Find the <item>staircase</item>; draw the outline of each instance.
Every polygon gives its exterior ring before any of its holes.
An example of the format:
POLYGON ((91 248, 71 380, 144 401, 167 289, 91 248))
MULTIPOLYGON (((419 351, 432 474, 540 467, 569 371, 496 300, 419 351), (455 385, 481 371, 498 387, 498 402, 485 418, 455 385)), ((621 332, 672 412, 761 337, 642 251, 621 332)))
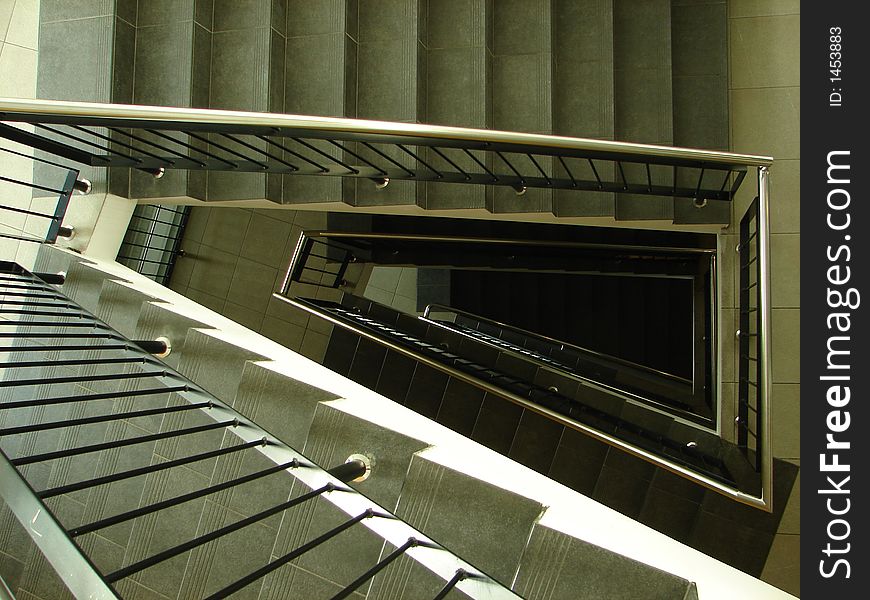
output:
MULTIPOLYGON (((592 501, 383 399, 117 265, 95 264, 74 254, 44 246, 38 260, 39 270, 66 272, 66 282, 59 289, 37 284, 42 295, 55 295, 57 290, 129 336, 151 340, 156 332, 172 340, 163 377, 193 380, 193 398, 212 398, 221 415, 237 410, 242 420, 269 424, 268 446, 244 461, 219 457, 165 469, 161 462, 229 446, 235 436, 211 438, 212 432, 159 441, 144 452, 106 448, 98 461, 63 458, 52 469, 41 468, 47 457, 20 470, 34 490, 58 489, 47 503, 61 528, 86 537, 80 547, 98 572, 119 583, 115 590, 125 597, 221 597, 234 581, 257 567, 281 560, 317 532, 339 524, 369 500, 317 502, 312 510, 287 512, 282 521, 272 516, 245 528, 245 535, 223 534, 224 529, 253 518, 323 481, 314 465, 334 465, 359 452, 372 457, 371 477, 351 486, 400 519, 393 528, 351 528, 344 544, 319 547, 253 581, 260 598, 514 597, 506 588, 528 598, 750 598, 754 594, 779 592, 702 554, 636 524, 592 501), (304 467, 281 472, 259 484, 219 491, 224 481, 269 469, 295 447, 304 467), (143 467, 162 475, 126 479, 109 487, 60 490, 85 479, 143 467), (186 562, 173 558, 130 577, 132 565, 193 538, 203 545, 183 547, 192 552, 186 562), (121 520, 99 533, 77 533, 76 527, 132 510, 138 517, 125 527, 121 520), (397 531, 419 530, 420 548, 387 565, 399 545, 397 531), (636 531, 601 537, 590 524, 604 519, 636 531), (458 553, 470 562, 426 558, 426 552, 458 553), (207 495, 207 500, 175 504, 179 494, 207 495), (703 570, 705 579, 696 585, 683 577, 703 570)), ((185 405, 181 398, 170 399, 167 407, 191 418, 140 421, 141 432, 129 422, 136 417, 110 421, 110 426, 87 429, 88 438, 68 437, 73 428, 61 426, 64 436, 23 435, 4 430, 2 448, 10 459, 81 446, 84 442, 112 444, 131 435, 161 434, 179 427, 217 428, 207 411, 171 408, 185 405), (114 431, 112 423, 124 423, 127 434, 114 431)), ((61 582, 6 508, 2 515, 4 578, 22 597, 63 598, 65 578, 61 582)), ((123 372, 120 388, 108 382, 80 384, 111 398, 124 389, 123 399, 110 401, 97 414, 142 407, 153 383, 146 376, 130 379, 137 370, 123 372)), ((62 373, 75 381, 95 380, 93 366, 49 366, 26 376, 54 377, 62 373)), ((3 409, 0 427, 33 426, 65 416, 49 410, 32 412, 22 421, 11 422, 3 409)), ((3 324, 9 324, 12 287, 24 285, 27 277, 19 273, 3 276, 3 324)), ((30 393, 18 372, 7 367, 4 389, 30 393)), ((251 422, 237 443, 252 443, 265 433, 251 422)), ((15 357, 45 360, 51 353, 43 346, 15 357)), ((39 399, 59 395, 42 385, 39 399)), ((93 415, 88 403, 77 404, 82 415, 93 415)), ((4 470, 4 494, 13 489, 4 470)), ((76 359, 109 355, 93 351, 76 359)), ((34 325, 15 334, 34 335, 34 325)), ((6 393, 3 402, 20 401, 6 393)), ((145 356, 145 364, 160 364, 145 356)))
MULTIPOLYGON (((97 69, 108 84, 89 89, 61 85, 87 75, 46 60, 40 66, 40 97, 65 99, 335 116, 496 129, 719 149, 727 149, 725 5, 719 3, 611 0, 423 0, 357 1, 255 0, 247 3, 182 0, 166 11, 142 1, 137 13, 129 7, 136 2, 119 2, 110 18, 53 22, 55 11, 43 11, 44 53, 54 51, 55 29, 76 36, 95 26, 110 42, 105 57, 85 71, 97 69)), ((393 181, 383 190, 364 180, 341 181, 298 175, 177 171, 157 179, 139 171, 115 170, 108 185, 113 194, 156 201, 185 198, 211 202, 250 200, 312 208, 364 207, 368 212, 392 212, 403 206, 425 211, 466 210, 471 215, 536 213, 557 218, 603 218, 604 222, 622 221, 688 224, 727 224, 730 218, 727 202, 711 199, 701 208, 689 198, 647 197, 636 194, 529 188, 520 196, 508 186, 439 185, 427 182, 393 181)), ((624 180, 653 185, 695 185, 696 174, 672 172, 669 166, 566 164, 552 157, 514 165, 523 175, 624 180)), ((409 145, 410 152, 387 152, 395 165, 447 167, 444 157, 430 150, 409 145)), ((359 144, 347 144, 339 152, 345 160, 374 159, 378 156, 359 144)), ((316 148, 301 151, 309 159, 335 147, 315 142, 316 148)), ((488 158, 485 169, 507 169, 499 158, 488 158)), ((451 158, 463 170, 475 166, 469 158, 451 158)))

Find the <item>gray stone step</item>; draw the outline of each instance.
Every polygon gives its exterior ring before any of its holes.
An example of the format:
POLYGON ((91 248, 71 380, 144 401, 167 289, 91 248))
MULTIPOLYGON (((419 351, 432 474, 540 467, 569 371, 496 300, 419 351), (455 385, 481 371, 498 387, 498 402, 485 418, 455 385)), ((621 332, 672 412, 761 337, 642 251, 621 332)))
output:
MULTIPOLYGON (((314 3, 304 0, 287 0, 286 46, 284 80, 284 112, 291 114, 349 117, 355 117, 357 96, 358 12, 357 2, 337 1, 314 3)), ((353 186, 337 178, 305 176, 284 176, 283 181, 282 203, 295 204, 317 202, 342 202, 344 185, 350 193, 353 186)), ((324 158, 298 144, 288 143, 288 147, 321 164, 324 158)), ((313 142, 317 147, 339 158, 338 151, 325 143, 313 142)))
MULTIPOLYGON (((613 140, 614 136, 614 60, 613 37, 613 0, 554 0, 553 39, 554 70, 553 85, 553 133, 561 135, 613 140)), ((581 192, 558 190, 554 192, 553 213, 558 216, 614 216, 615 195, 611 193, 581 192)), ((594 173, 586 161, 568 159, 565 164, 573 176, 594 179, 594 173)), ((612 165, 599 162, 596 167, 603 178, 613 178, 612 165)), ((567 176, 563 167, 557 162, 556 173, 563 178, 567 176)))
POLYGON ((177 367, 178 371, 220 399, 228 403, 232 402, 239 387, 246 361, 266 360, 263 356, 247 350, 209 334, 209 330, 193 328, 188 330, 184 343, 184 353, 177 367))
POLYGON ((147 295, 138 290, 130 284, 112 279, 105 279, 102 285, 95 316, 102 320, 127 337, 133 339, 140 339, 135 336, 143 305, 157 299, 147 295))
MULTIPOLYGON (((337 399, 336 395, 299 381, 281 372, 281 367, 271 362, 259 362, 247 361, 244 366, 234 402, 234 408, 269 431, 274 436, 300 451, 305 445, 319 403, 337 399)), ((346 456, 340 460, 326 461, 329 466, 343 462, 346 456)))
POLYGON ((344 463, 348 457, 354 454, 369 455, 374 460, 371 476, 364 481, 351 484, 357 489, 379 504, 390 510, 395 510, 414 454, 427 447, 427 443, 373 422, 347 409, 352 400, 340 400, 333 402, 322 402, 316 406, 308 435, 302 450, 303 454, 318 464, 327 468, 344 463))
MULTIPOLYGON (((477 128, 485 128, 491 125, 492 111, 490 90, 492 53, 491 40, 487 27, 489 23, 487 7, 493 3, 484 0, 448 0, 428 3, 425 61, 425 122, 444 125, 477 128)), ((485 208, 485 187, 469 185, 443 185, 428 183, 422 196, 417 202, 425 209, 485 208)), ((437 168, 450 168, 449 164, 433 152, 428 152, 425 159, 437 168)), ((452 153, 451 160, 472 163, 466 168, 474 168, 473 163, 460 153, 452 153)))
MULTIPOLYGON (((415 123, 426 120, 426 10, 427 2, 420 0, 364 0, 359 3, 357 76, 357 118, 415 123)), ((343 201, 359 206, 414 205, 425 186, 421 182, 393 181, 384 189, 376 189, 372 182, 362 179, 352 179, 343 201)), ((412 157, 396 148, 389 147, 381 149, 396 161, 412 170, 425 168, 412 157)), ((387 162, 366 148, 356 147, 359 154, 380 164, 387 162)), ((409 151, 417 152, 418 148, 410 145, 409 151)))
POLYGON ((429 459, 424 451, 412 457, 396 512, 404 520, 449 547, 505 585, 511 585, 534 524, 544 509, 540 502, 513 493, 429 459))
MULTIPOLYGON (((39 61, 36 98, 93 102, 131 103, 133 98, 132 80, 136 30, 137 10, 136 3, 128 0, 119 2, 47 2, 39 9, 39 52, 43 59, 39 61), (77 40, 76 51, 69 52, 70 40, 77 40)), ((93 193, 105 193, 108 189, 113 192, 127 190, 129 170, 115 170, 108 173, 104 168, 83 167, 80 175, 93 183, 93 193)), ((35 167, 34 181, 50 181, 52 175, 56 176, 56 168, 38 163, 35 167)))
MULTIPOLYGON (((209 107, 209 81, 212 41, 212 13, 200 2, 193 0, 181 0, 172 4, 144 3, 139 7, 135 33, 135 53, 129 69, 132 100, 134 104, 205 108, 209 107)), ((199 199, 206 199, 205 175, 194 171, 170 170, 160 179, 136 170, 126 170, 129 187, 125 191, 121 185, 113 186, 112 191, 120 196, 138 198, 188 196, 199 199)), ((176 134, 175 138, 188 143, 196 143, 190 137, 176 134)), ((120 180, 125 170, 115 169, 115 177, 120 180)), ((142 144, 141 148, 153 151, 153 147, 142 144)))
MULTIPOLYGON (((682 146, 721 150, 728 150, 729 131, 727 77, 728 62, 726 5, 721 3, 680 2, 672 4, 671 13, 673 59, 672 74, 674 129, 674 144, 682 146)), ((730 222, 730 203, 710 200, 703 208, 697 208, 691 199, 679 198, 674 200, 674 223, 719 223, 726 224, 730 222)))
POLYGON ((154 340, 161 336, 170 340, 171 348, 170 354, 160 360, 176 369, 184 353, 188 330, 192 328, 207 328, 208 326, 200 322, 175 312, 170 305, 162 302, 146 302, 141 309, 135 332, 134 339, 154 340))
POLYGON ((516 578, 514 590, 528 600, 571 600, 575 598, 603 599, 618 598, 628 600, 651 600, 655 599, 698 600, 697 591, 694 583, 584 541, 540 523, 534 523, 516 578))
POLYGON ((105 272, 97 268, 88 262, 76 262, 70 263, 66 271, 66 280, 61 288, 61 292, 90 312, 96 314, 99 308, 99 302, 105 280, 110 276, 105 272))
MULTIPOLYGON (((658 144, 672 144, 674 135, 673 116, 671 26, 671 0, 654 0, 638 3, 627 0, 614 0, 613 8, 614 78, 614 133, 617 140, 658 144)), ((616 220, 673 220, 673 203, 671 198, 650 197, 618 193, 616 200, 616 220)), ((630 183, 647 181, 644 166, 624 163, 625 177, 630 183)), ((671 169, 653 169, 650 175, 653 183, 670 183, 671 169)))
MULTIPOLYGON (((261 112, 284 112, 284 64, 286 40, 286 15, 283 9, 284 3, 267 0, 254 0, 242 3, 225 0, 217 0, 214 7, 211 39, 209 108, 261 112)), ((207 201, 265 199, 281 203, 281 175, 210 171, 207 175, 207 201)), ((230 139, 212 136, 212 140, 231 149, 241 149, 230 139)), ((273 151, 263 142, 254 144, 262 150, 273 151)))
MULTIPOLYGON (((491 16, 492 26, 492 127, 496 129, 548 134, 553 133, 553 112, 552 93, 553 67, 552 4, 550 0, 505 0, 492 3, 491 16)), ((495 213, 548 212, 552 211, 552 190, 532 189, 519 197, 511 188, 495 187, 487 190, 487 209, 495 213)), ((536 173, 536 169, 527 159, 509 156, 517 161, 517 167, 524 173, 536 173)), ((542 169, 552 173, 552 161, 539 159, 542 169)), ((500 172, 510 173, 505 164, 492 164, 500 172)))

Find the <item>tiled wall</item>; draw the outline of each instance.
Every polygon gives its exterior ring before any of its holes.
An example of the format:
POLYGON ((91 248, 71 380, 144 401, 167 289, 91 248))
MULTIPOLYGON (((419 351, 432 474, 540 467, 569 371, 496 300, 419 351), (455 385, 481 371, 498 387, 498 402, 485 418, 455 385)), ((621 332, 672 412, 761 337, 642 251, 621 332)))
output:
MULTIPOLYGON (((36 98, 36 78, 38 43, 39 0, 0 0, 0 97, 25 98, 36 98)), ((32 181, 33 173, 31 160, 0 151, 0 175, 24 181, 32 181)), ((16 260, 27 267, 35 257, 35 244, 0 238, 0 256, 4 260, 16 260)), ((0 203, 10 206, 27 209, 31 208, 31 189, 6 182, 0 182, 0 203)), ((0 233, 16 235, 27 227, 27 216, 0 210, 0 233)), ((33 153, 31 149, 15 144, 4 143, 4 147, 27 154, 33 153)), ((37 230, 44 232, 44 226, 37 230)))
MULTIPOLYGON (((307 316, 270 296, 280 286, 300 234, 305 229, 321 229, 326 227, 326 213, 308 211, 193 208, 182 243, 185 255, 178 259, 170 283, 171 288, 205 306, 291 349, 302 352, 309 357, 323 357, 332 327, 315 321, 310 324, 307 316)), ((328 291, 307 290, 321 297, 328 291)))
MULTIPOLYGON (((799 259, 800 229, 800 148, 799 143, 800 97, 800 13, 798 0, 732 0, 729 5, 729 16, 731 147, 734 151, 772 155, 770 219, 771 223, 772 341, 773 396, 771 400, 774 456, 800 465, 800 326, 800 268, 799 259)), ((761 578, 794 594, 800 591, 799 551, 800 545, 799 507, 800 493, 799 480, 793 491, 761 578)), ((747 203, 755 194, 755 178, 747 178, 732 218, 733 224, 738 222, 747 203)), ((732 235, 725 250, 733 254, 732 235)))

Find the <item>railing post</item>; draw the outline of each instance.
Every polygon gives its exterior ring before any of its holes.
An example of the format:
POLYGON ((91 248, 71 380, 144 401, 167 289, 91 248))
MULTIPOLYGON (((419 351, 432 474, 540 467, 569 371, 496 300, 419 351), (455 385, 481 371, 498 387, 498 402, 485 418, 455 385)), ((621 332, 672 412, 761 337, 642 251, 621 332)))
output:
POLYGON ((773 467, 770 431, 770 403, 772 395, 771 368, 770 358, 771 354, 771 345, 770 334, 771 328, 769 226, 769 199, 770 193, 769 170, 768 166, 759 166, 757 170, 758 174, 758 217, 756 233, 759 265, 758 264, 759 360, 759 393, 762 398, 759 408, 760 430, 758 434, 761 441, 761 467, 762 493, 767 511, 773 511, 772 485, 773 467))

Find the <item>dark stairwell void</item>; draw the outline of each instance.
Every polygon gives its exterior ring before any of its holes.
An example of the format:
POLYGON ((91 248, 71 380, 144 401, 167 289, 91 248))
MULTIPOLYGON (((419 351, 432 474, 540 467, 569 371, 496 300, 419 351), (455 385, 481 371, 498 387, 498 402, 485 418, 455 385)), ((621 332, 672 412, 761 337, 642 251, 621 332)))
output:
MULTIPOLYGON (((761 572, 796 472, 778 460, 774 467, 774 506, 771 514, 741 504, 648 460, 650 454, 662 456, 679 468, 701 473, 705 479, 757 493, 760 482, 753 470, 754 455, 722 439, 716 434, 715 356, 711 353, 690 363, 688 380, 687 402, 680 403, 678 387, 667 388, 652 366, 588 350, 579 355, 572 344, 535 330, 534 318, 557 328, 558 313, 540 300, 547 293, 563 300, 562 318, 571 314, 570 286, 526 293, 516 282, 530 277, 622 280, 687 276, 698 271, 700 251, 715 246, 715 237, 698 234, 650 232, 466 221, 388 217, 356 218, 334 215, 326 228, 337 235, 310 233, 297 247, 296 258, 308 251, 319 258, 312 270, 297 259, 284 286, 285 296, 314 319, 336 324, 322 364, 416 411, 660 531, 758 577, 761 572), (378 287, 369 292, 364 281, 345 281, 343 275, 349 265, 376 264, 367 280, 385 288, 384 271, 399 271, 392 301, 378 287), (433 289, 442 305, 467 296, 476 299, 478 313, 432 303, 425 318, 419 318, 433 289), (319 285, 344 291, 340 302, 317 300, 319 285), (586 426, 640 450, 635 454, 581 429, 586 426), (706 420, 692 413, 691 399, 708 400, 706 420), (480 291, 485 281, 500 279, 503 287, 490 289, 488 303, 480 291), (417 275, 416 297, 409 305, 408 273, 417 275), (506 306, 526 322, 504 324, 506 306), (446 242, 451 237, 474 239, 475 243, 446 242), (489 249, 482 239, 503 239, 489 249), (462 291, 462 281, 475 282, 462 291)), ((677 300, 681 286, 675 286, 673 308, 689 306, 690 317, 681 326, 677 317, 632 314, 630 299, 614 294, 610 317, 626 313, 622 327, 602 316, 585 324, 605 332, 597 342, 630 345, 632 340, 651 339, 644 351, 649 357, 665 351, 652 342, 680 345, 661 334, 661 326, 675 326, 689 332, 690 345, 706 348, 715 328, 715 311, 692 311, 697 302, 689 284, 688 299, 677 300), (618 340, 606 340, 608 325, 618 340)), ((633 299, 642 312, 652 302, 660 313, 672 305, 665 299, 656 300, 647 295, 633 299)), ((716 297, 709 286, 699 287, 704 298, 716 297)))

